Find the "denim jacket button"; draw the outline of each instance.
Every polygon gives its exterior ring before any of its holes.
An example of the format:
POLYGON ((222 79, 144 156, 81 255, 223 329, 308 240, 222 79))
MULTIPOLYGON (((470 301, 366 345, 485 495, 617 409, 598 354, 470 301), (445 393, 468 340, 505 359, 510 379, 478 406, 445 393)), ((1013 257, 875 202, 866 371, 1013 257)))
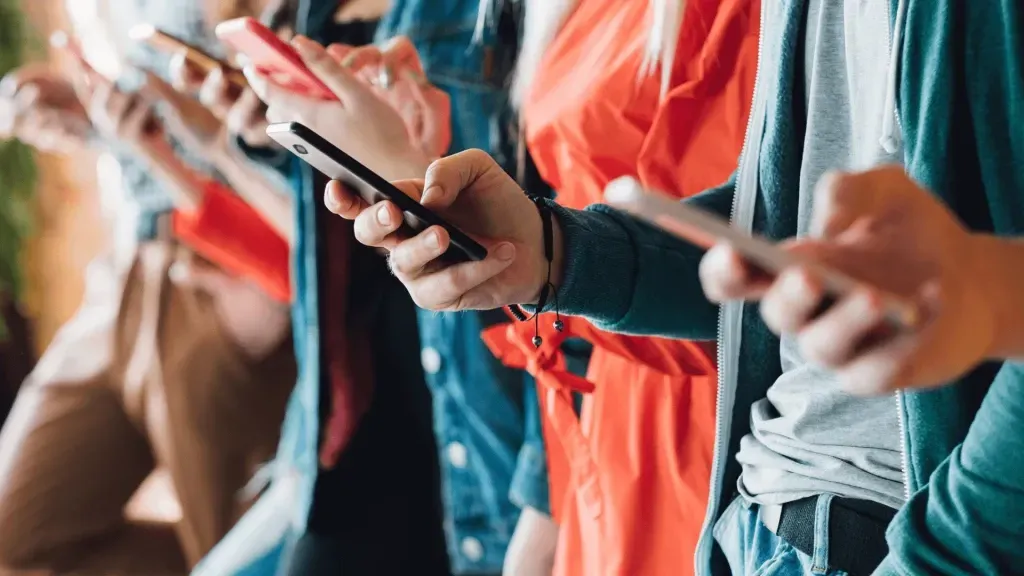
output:
POLYGON ((467 537, 462 540, 460 548, 462 553, 466 559, 472 562, 480 561, 483 557, 484 553, 483 545, 478 539, 471 537, 467 537))
POLYGON ((459 469, 465 468, 468 462, 468 455, 466 447, 462 444, 458 442, 451 442, 446 448, 447 459, 452 466, 459 469))
POLYGON ((424 347, 421 352, 421 364, 425 372, 432 375, 436 374, 441 370, 442 359, 440 354, 434 347, 424 347))

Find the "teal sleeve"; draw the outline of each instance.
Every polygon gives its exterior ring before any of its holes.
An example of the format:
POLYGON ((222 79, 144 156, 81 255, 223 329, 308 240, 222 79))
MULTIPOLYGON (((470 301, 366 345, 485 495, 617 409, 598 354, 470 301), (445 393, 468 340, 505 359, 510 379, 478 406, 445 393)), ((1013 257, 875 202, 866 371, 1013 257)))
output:
MULTIPOLYGON (((718 308, 704 297, 698 276, 698 269, 704 250, 621 212, 602 205, 591 206, 583 212, 552 206, 563 231, 565 262, 562 284, 558 293, 558 304, 563 313, 586 317, 600 328, 616 332, 711 341, 717 337, 718 308)), ((732 204, 734 179, 725 184, 685 200, 728 218, 732 204)))
POLYGON ((954 574, 1006 574, 1018 572, 1024 564, 1024 364, 1009 363, 1003 366, 992 385, 962 445, 957 447, 932 475, 926 487, 916 493, 894 520, 887 533, 890 555, 875 574, 883 575, 954 574))

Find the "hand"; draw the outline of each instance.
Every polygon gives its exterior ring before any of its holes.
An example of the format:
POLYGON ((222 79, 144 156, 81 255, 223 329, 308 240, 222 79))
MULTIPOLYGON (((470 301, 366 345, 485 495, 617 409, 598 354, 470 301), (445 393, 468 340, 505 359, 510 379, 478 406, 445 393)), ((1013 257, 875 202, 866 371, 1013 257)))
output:
POLYGON ((389 41, 383 49, 373 45, 354 48, 331 46, 338 53, 349 50, 341 61, 343 66, 372 86, 377 95, 392 105, 402 116, 414 140, 426 154, 433 158, 445 155, 451 144, 451 103, 448 94, 429 83, 415 46, 408 37, 400 36, 389 41))
POLYGON ((230 82, 222 69, 217 69, 207 74, 189 63, 185 54, 174 56, 171 63, 170 72, 173 87, 183 94, 193 94, 217 118, 222 122, 231 136, 239 136, 250 146, 257 148, 269 147, 276 144, 266 134, 267 121, 266 116, 266 107, 255 92, 251 88, 239 89, 234 83, 230 82))
POLYGON ((154 99, 143 92, 129 93, 119 90, 111 81, 88 69, 80 69, 76 77, 76 90, 91 123, 101 137, 108 141, 120 141, 142 157, 149 158, 166 153, 168 146, 164 138, 163 127, 157 120, 153 111, 154 99))
POLYGON ((886 167, 855 175, 827 175, 816 189, 811 239, 790 243, 788 248, 802 254, 810 263, 838 270, 866 283, 815 317, 826 296, 812 265, 795 267, 782 273, 773 281, 750 271, 733 250, 719 245, 706 255, 700 270, 707 295, 714 299, 761 298, 761 314, 773 332, 795 334, 805 359, 834 369, 846 389, 858 393, 879 393, 905 387, 929 387, 948 382, 983 360, 991 345, 997 321, 979 286, 984 276, 976 266, 985 256, 976 253, 974 237, 945 206, 911 180, 900 167, 886 167), (913 329, 887 330, 879 290, 915 301, 924 318, 913 329))
POLYGON ((212 159, 223 153, 227 146, 227 133, 222 122, 206 107, 192 98, 182 93, 156 75, 145 71, 146 80, 143 91, 152 101, 159 101, 162 105, 164 127, 178 142, 194 151, 212 159))
POLYGON ((45 68, 38 66, 28 66, 12 71, 0 81, 0 139, 16 138, 42 151, 61 153, 73 153, 85 145, 92 128, 84 108, 79 101, 71 83, 45 68))
POLYGON ((250 68, 245 71, 252 87, 268 106, 267 119, 272 122, 296 121, 303 124, 343 149, 372 170, 391 180, 421 177, 429 163, 429 157, 413 142, 402 118, 391 106, 376 95, 371 88, 342 67, 335 56, 343 56, 344 49, 336 47, 329 51, 304 37, 296 37, 292 43, 310 70, 334 92, 338 99, 329 101, 317 100, 297 94, 279 86, 250 68))
MULTIPOLYGON (((488 257, 481 261, 449 265, 437 260, 448 248, 451 239, 443 228, 435 225, 409 239, 399 232, 403 214, 393 203, 386 201, 370 206, 357 195, 332 182, 325 193, 325 203, 330 211, 354 222, 356 240, 366 245, 388 249, 393 272, 406 287, 418 306, 432 310, 494 309, 504 305, 536 302, 547 277, 548 264, 544 254, 542 223, 536 206, 494 160, 481 150, 470 150, 434 162, 426 172, 425 181, 414 180, 395 183, 399 188, 473 237, 488 249, 488 257)), ((556 220, 554 224, 554 257, 552 282, 558 287, 561 268, 561 233, 556 220)))

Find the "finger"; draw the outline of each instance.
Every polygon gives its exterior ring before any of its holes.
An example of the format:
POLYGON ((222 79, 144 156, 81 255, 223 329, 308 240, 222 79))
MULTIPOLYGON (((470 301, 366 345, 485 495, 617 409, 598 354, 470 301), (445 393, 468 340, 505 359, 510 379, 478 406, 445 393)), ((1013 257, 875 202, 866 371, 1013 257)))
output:
POLYGON ((411 180, 404 180, 393 182, 392 184, 407 196, 419 202, 422 198, 424 185, 424 180, 413 179, 411 180))
POLYGON ((269 78, 262 74, 252 65, 248 65, 243 68, 243 73, 250 87, 260 98, 263 101, 269 105, 268 97, 268 90, 271 84, 269 78))
POLYGON ((28 84, 13 94, 10 104, 6 106, 0 106, 0 138, 5 138, 18 133, 26 129, 26 124, 35 114, 31 113, 41 99, 41 91, 38 85, 28 84))
POLYGON ((195 94, 199 92, 208 75, 202 70, 195 66, 188 58, 187 52, 182 51, 173 54, 169 63, 168 74, 171 81, 171 85, 180 92, 188 94, 195 94))
POLYGON ((368 67, 377 67, 383 64, 384 60, 384 55, 378 46, 371 45, 356 47, 335 44, 327 48, 328 54, 341 66, 354 74, 368 67))
MULTIPOLYGON (((798 343, 805 360, 829 367, 839 367, 850 362, 873 334, 878 334, 885 321, 885 312, 880 295, 867 288, 859 288, 839 301, 800 330, 798 337, 798 343)), ((882 342, 871 343, 876 345, 882 342)))
POLYGON ((315 115, 315 110, 325 105, 337 105, 336 101, 328 102, 307 97, 280 86, 272 82, 264 76, 247 68, 247 77, 253 90, 267 106, 266 120, 272 123, 294 121, 302 121, 303 115, 315 115))
POLYGON ((384 61, 397 72, 411 76, 420 82, 425 81, 425 72, 418 51, 409 37, 405 36, 398 36, 387 41, 382 50, 384 61))
POLYGON ((24 113, 35 107, 40 101, 42 96, 42 92, 40 88, 37 84, 26 84, 14 94, 13 100, 15 113, 18 114, 24 113))
POLYGON ((484 260, 457 264, 443 268, 436 272, 422 274, 418 278, 405 280, 415 303, 421 307, 430 310, 448 310, 452 311, 485 308, 493 308, 499 298, 489 289, 484 289, 482 285, 507 269, 515 259, 516 250, 513 244, 505 242, 492 247, 484 260))
POLYGON ((104 82, 96 85, 92 92, 91 98, 87 108, 94 122, 97 122, 109 129, 111 125, 112 120, 108 113, 108 108, 114 98, 115 93, 113 84, 104 82))
POLYGON ((768 289, 772 279, 747 264, 735 249, 725 244, 718 244, 708 251, 702 259, 699 268, 699 276, 706 296, 713 302, 722 302, 741 299, 757 299, 768 289))
POLYGON ((783 271, 764 294, 760 306, 761 315, 770 329, 777 334, 796 332, 809 322, 822 307, 825 302, 826 293, 820 281, 804 267, 794 267, 783 271))
POLYGON ((873 395, 890 393, 905 386, 903 374, 907 373, 907 367, 912 361, 915 351, 920 348, 919 334, 899 336, 879 346, 869 349, 858 355, 854 359, 835 371, 840 384, 845 390, 858 395, 873 395))
POLYGON ((365 245, 375 247, 391 248, 397 240, 391 235, 399 230, 403 222, 403 215, 396 205, 389 201, 384 201, 371 206, 356 217, 354 223, 354 235, 359 242, 365 245))
POLYGON ((347 58, 356 48, 352 46, 344 44, 335 43, 330 45, 326 48, 327 54, 344 67, 347 67, 347 58))
POLYGON ((246 89, 231 108, 226 119, 226 125, 232 134, 241 134, 250 144, 256 141, 263 142, 267 141, 266 130, 267 123, 266 110, 256 94, 252 90, 246 89))
POLYGON ((892 195, 893 182, 904 176, 902 168, 890 166, 855 174, 836 172, 829 172, 822 176, 815 187, 814 196, 814 206, 811 225, 811 235, 817 237, 830 238, 840 234, 862 218, 877 216, 881 211, 892 208, 898 200, 892 195))
POLYGON ((500 166, 485 152, 481 150, 468 150, 451 156, 434 161, 428 168, 425 176, 425 185, 421 201, 422 205, 435 209, 442 209, 451 206, 463 190, 469 187, 479 179, 495 170, 501 170, 500 166))
POLYGON ((891 338, 862 350, 837 372, 844 388, 855 394, 881 394, 908 387, 932 387, 948 381, 949 376, 964 369, 961 338, 950 338, 950 327, 942 323, 941 311, 943 296, 937 283, 929 283, 921 290, 918 302, 920 311, 924 319, 916 330, 901 329, 891 338))
POLYGON ((206 78, 199 89, 198 96, 199 101, 220 119, 224 119, 228 114, 233 103, 230 97, 228 84, 225 77, 222 69, 218 68, 212 71, 206 78))
POLYGON ((450 244, 450 238, 446 230, 440 226, 432 226, 416 236, 396 245, 392 251, 389 260, 392 271, 400 278, 414 278, 420 275, 425 267, 445 253, 450 244))
POLYGON ((292 44, 311 72, 327 86, 345 106, 354 106, 364 99, 375 97, 370 89, 330 56, 322 46, 302 36, 298 36, 292 40, 292 44))
POLYGON ((348 220, 354 220, 364 211, 370 206, 355 192, 345 187, 340 181, 333 180, 326 186, 324 201, 326 208, 331 212, 348 220))
POLYGON ((20 88, 23 81, 21 75, 16 72, 5 75, 0 80, 0 98, 8 99, 13 98, 20 88))

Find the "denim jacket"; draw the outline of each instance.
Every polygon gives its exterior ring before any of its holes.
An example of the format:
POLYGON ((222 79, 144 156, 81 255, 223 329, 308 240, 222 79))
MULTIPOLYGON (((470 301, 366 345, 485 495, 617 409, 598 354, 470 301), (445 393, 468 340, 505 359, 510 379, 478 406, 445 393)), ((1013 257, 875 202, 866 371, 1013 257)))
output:
MULTIPOLYGON (((313 169, 286 151, 278 149, 251 149, 239 140, 238 145, 249 157, 263 165, 270 176, 287 178, 295 195, 296 238, 292 251, 294 301, 292 305, 293 337, 298 368, 297 383, 289 402, 275 459, 252 484, 255 489, 267 487, 261 497, 229 533, 192 572, 193 576, 273 576, 286 573, 294 545, 306 530, 319 468, 319 448, 321 424, 320 396, 322 380, 318 267, 318 245, 316 213, 322 199, 315 189, 313 169)), ((337 0, 299 0, 295 32, 323 41, 321 32, 327 30, 337 6, 337 0)))
MULTIPOLYGON (((453 573, 501 573, 505 552, 523 506, 548 511, 547 470, 535 384, 527 373, 506 368, 491 354, 479 336, 484 327, 509 320, 501 311, 452 313, 419 312, 422 365, 434 400, 434 423, 440 454, 446 518, 445 528, 453 573)), ((377 28, 379 42, 398 35, 408 36, 417 47, 428 79, 450 95, 452 106, 452 153, 471 148, 485 148, 501 160, 509 157, 504 121, 508 107, 506 81, 514 58, 516 38, 501 38, 506 33, 515 34, 518 27, 496 17, 478 42, 473 39, 480 2, 476 0, 397 0, 377 28)))
MULTIPOLYGON (((493 313, 442 314, 420 313, 421 357, 434 398, 435 424, 441 453, 446 509, 446 530, 453 572, 498 573, 521 507, 529 506, 546 512, 548 508, 546 463, 535 386, 528 374, 504 368, 483 345, 479 335, 484 327, 504 317, 493 313)), ((247 150, 251 156, 289 176, 296 191, 297 236, 293 252, 295 302, 293 306, 294 337, 299 369, 298 382, 289 404, 277 457, 267 471, 271 486, 240 522, 192 573, 199 576, 273 576, 287 568, 290 550, 306 529, 318 469, 321 376, 315 211, 321 198, 313 190, 313 171, 288 153, 247 150)), ((476 147, 495 150, 500 140, 500 120, 507 108, 501 72, 484 73, 493 65, 496 36, 488 33, 480 45, 472 42, 478 4, 476 0, 412 1, 399 0, 378 27, 380 38, 405 33, 418 45, 429 78, 452 96, 452 150, 476 147)), ((318 40, 337 3, 319 0, 300 0, 296 30, 318 40)))

